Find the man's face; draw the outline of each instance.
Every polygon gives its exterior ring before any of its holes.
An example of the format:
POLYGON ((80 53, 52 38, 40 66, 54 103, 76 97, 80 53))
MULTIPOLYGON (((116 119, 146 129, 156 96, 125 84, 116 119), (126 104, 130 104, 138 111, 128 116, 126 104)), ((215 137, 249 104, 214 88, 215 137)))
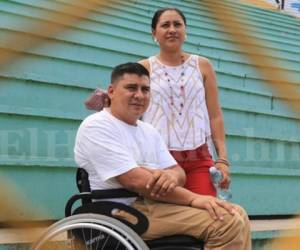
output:
POLYGON ((108 94, 110 98, 111 102, 111 112, 114 116, 123 121, 131 125, 135 125, 137 120, 141 117, 148 107, 150 99, 150 84, 149 77, 145 76, 146 75, 139 76, 135 74, 126 74, 121 77, 113 84, 110 85, 108 89, 108 94))

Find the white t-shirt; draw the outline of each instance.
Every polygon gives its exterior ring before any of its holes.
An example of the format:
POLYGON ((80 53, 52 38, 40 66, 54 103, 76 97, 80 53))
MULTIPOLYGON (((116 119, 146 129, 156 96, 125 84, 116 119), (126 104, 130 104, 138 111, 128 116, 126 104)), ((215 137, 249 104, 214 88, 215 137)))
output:
MULTIPOLYGON (((158 168, 162 169, 170 167, 176 164, 176 162, 169 152, 163 140, 158 132, 149 124, 139 120, 136 126, 130 125, 116 118, 105 109, 89 116, 83 121, 78 130, 76 138, 74 151, 75 155, 75 160, 79 167, 83 168, 88 172, 90 184, 92 190, 99 189, 107 189, 122 188, 121 184, 117 181, 115 177, 141 165, 153 168, 158 168)), ((128 204, 134 201, 134 199, 118 199, 118 201, 128 204)))

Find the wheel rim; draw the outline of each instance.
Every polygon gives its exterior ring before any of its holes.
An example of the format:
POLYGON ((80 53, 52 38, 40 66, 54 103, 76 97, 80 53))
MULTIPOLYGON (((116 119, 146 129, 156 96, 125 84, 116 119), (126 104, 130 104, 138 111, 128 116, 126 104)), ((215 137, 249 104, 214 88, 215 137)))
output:
MULTIPOLYGON (((126 239, 122 237, 115 231, 102 225, 89 223, 75 223, 71 225, 67 225, 61 228, 51 232, 47 235, 48 237, 36 243, 36 244, 32 249, 36 250, 40 250, 44 244, 63 232, 76 229, 92 229, 97 230, 101 233, 102 232, 109 234, 108 235, 113 237, 118 240, 129 250, 136 250, 126 239)), ((95 240, 94 238, 89 240, 91 245, 93 244, 96 239, 95 240)), ((93 249, 91 248, 85 248, 88 249, 93 249)))

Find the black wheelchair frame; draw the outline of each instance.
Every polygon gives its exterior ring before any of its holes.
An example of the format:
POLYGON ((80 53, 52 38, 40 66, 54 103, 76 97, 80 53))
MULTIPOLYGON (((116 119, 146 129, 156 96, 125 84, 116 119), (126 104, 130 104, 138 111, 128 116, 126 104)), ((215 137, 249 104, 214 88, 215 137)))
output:
MULTIPOLYGON (((76 181, 79 193, 72 196, 67 202, 65 208, 65 214, 66 218, 56 223, 45 232, 37 243, 33 245, 32 250, 49 249, 60 249, 56 246, 51 248, 41 246, 47 245, 46 242, 55 235, 63 231, 67 231, 68 239, 77 240, 82 243, 75 245, 84 245, 83 249, 100 250, 111 250, 115 249, 124 250, 130 249, 143 250, 151 249, 152 250, 204 250, 204 242, 190 236, 184 235, 178 235, 163 237, 158 239, 143 241, 140 236, 147 230, 149 224, 146 216, 134 208, 121 203, 104 200, 106 199, 121 198, 138 197, 136 193, 123 189, 95 190, 91 191, 87 172, 83 169, 77 168, 76 181), (116 209, 125 211, 135 218, 135 224, 114 215, 116 209)), ((70 249, 81 249, 83 248, 74 247, 74 243, 70 249)))

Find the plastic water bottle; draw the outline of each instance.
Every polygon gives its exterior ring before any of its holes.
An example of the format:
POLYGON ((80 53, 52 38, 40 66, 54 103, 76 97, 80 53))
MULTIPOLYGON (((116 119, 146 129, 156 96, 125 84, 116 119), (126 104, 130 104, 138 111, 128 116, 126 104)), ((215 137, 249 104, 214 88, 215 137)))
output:
POLYGON ((232 198, 232 194, 231 194, 230 190, 226 189, 222 189, 219 185, 221 182, 223 178, 222 172, 215 167, 213 166, 214 167, 210 167, 209 172, 210 172, 210 176, 213 184, 217 191, 217 195, 219 199, 225 200, 227 201, 231 199, 232 198))

